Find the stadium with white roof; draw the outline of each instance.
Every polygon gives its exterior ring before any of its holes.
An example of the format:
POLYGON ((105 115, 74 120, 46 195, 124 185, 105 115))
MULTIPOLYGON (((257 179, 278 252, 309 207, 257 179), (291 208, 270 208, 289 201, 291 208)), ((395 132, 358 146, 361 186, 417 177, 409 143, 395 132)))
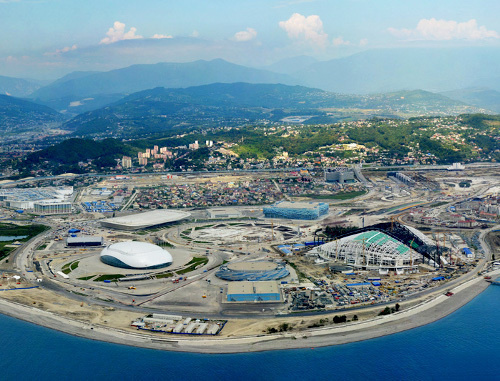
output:
POLYGON ((129 241, 112 244, 103 249, 100 256, 101 261, 106 264, 116 267, 132 269, 156 269, 166 267, 172 264, 173 260, 172 255, 166 250, 156 245, 144 242, 129 241))
POLYGON ((343 262, 357 268, 361 268, 369 270, 379 270, 380 274, 386 274, 391 271, 401 274, 410 270, 416 267, 417 259, 421 259, 423 256, 412 249, 394 238, 378 230, 369 230, 360 233, 351 235, 322 245, 317 248, 319 255, 325 259, 343 262))
POLYGON ((156 227, 179 221, 183 219, 188 218, 191 214, 188 212, 164 209, 159 209, 153 211, 105 219, 101 221, 101 225, 104 227, 122 230, 136 230, 156 227))

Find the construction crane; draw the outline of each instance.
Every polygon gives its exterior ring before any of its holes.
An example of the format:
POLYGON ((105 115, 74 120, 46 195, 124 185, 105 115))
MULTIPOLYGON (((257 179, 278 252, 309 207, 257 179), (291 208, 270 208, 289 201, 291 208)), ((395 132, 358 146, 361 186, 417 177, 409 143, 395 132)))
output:
POLYGON ((434 265, 436 268, 436 259, 438 259, 440 264, 440 268, 442 266, 440 258, 439 249, 439 234, 440 233, 436 232, 436 236, 435 240, 436 244, 436 257, 434 259, 434 265))
POLYGON ((411 269, 413 273, 413 259, 412 246, 414 242, 414 239, 412 239, 409 246, 410 246, 410 257, 411 269))

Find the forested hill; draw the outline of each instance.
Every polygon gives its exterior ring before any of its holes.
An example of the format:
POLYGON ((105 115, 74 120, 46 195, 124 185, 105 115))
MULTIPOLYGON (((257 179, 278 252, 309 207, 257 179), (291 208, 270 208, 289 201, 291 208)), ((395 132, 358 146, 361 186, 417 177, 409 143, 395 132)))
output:
POLYGON ((0 95, 0 131, 4 133, 15 133, 34 128, 47 123, 59 122, 63 120, 63 116, 56 111, 46 106, 41 105, 25 100, 6 95, 0 95))
POLYGON ((177 88, 202 85, 218 82, 230 83, 242 81, 253 83, 278 83, 295 84, 299 82, 286 75, 271 72, 266 70, 256 69, 230 63, 221 59, 209 61, 202 60, 185 63, 175 63, 171 62, 165 63, 135 65, 106 72, 94 73, 82 73, 64 78, 38 90, 31 96, 35 99, 39 99, 44 101, 68 97, 75 101, 79 101, 83 98, 106 94, 115 94, 119 93, 126 94, 162 86, 162 87, 177 88))
POLYGON ((124 155, 135 155, 137 150, 126 144, 114 139, 106 139, 99 141, 87 139, 71 138, 60 143, 30 154, 18 165, 21 170, 37 168, 41 166, 54 168, 53 173, 58 174, 67 172, 78 173, 86 172, 79 163, 85 164, 90 160, 98 167, 108 167, 117 165, 115 159, 120 158, 124 155))
POLYGON ((65 124, 64 128, 75 131, 79 135, 122 136, 135 136, 167 131, 175 128, 184 129, 191 127, 207 127, 251 123, 261 120, 278 121, 287 116, 294 115, 308 115, 313 123, 333 123, 337 121, 334 110, 355 109, 365 109, 377 116, 379 111, 383 116, 397 117, 405 113, 433 113, 441 115, 480 111, 464 104, 441 95, 418 90, 365 96, 347 95, 333 93, 301 86, 289 86, 280 84, 216 83, 208 85, 177 89, 156 88, 135 93, 113 104, 101 109, 80 114, 65 124))

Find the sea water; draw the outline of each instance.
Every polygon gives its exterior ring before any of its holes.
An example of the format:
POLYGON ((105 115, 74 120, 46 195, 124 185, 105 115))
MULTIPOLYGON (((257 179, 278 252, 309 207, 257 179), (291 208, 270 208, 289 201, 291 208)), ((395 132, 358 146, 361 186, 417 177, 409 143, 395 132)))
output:
POLYGON ((330 347, 219 355, 169 352, 123 346, 79 338, 4 316, 0 315, 1 350, 0 363, 1 380, 48 379, 73 380, 237 380, 455 380, 500 379, 500 286, 491 286, 465 306, 447 317, 426 326, 376 339, 330 347))

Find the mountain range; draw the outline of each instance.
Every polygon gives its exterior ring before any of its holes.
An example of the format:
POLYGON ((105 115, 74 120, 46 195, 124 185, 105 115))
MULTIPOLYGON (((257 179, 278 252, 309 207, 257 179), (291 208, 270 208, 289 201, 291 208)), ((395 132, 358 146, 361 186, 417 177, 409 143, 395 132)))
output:
MULTIPOLYGON (((201 60, 184 63, 167 62, 155 64, 140 64, 104 72, 87 71, 71 73, 45 86, 35 81, 16 78, 0 77, 0 92, 20 97, 28 97, 34 101, 72 115, 99 108, 116 101, 132 93, 157 87, 180 88, 216 83, 232 83, 237 82, 299 85, 344 94, 368 94, 420 89, 433 92, 447 92, 475 88, 500 92, 500 77, 498 67, 500 60, 500 49, 493 47, 467 48, 409 48, 368 50, 347 57, 318 62, 313 57, 301 56, 285 59, 263 68, 253 68, 235 64, 219 59, 208 61, 201 60)), ((474 100, 476 106, 486 108, 497 103, 495 94, 485 92, 474 100)), ((457 95, 460 101, 468 99, 457 95)))
POLYGON ((27 130, 35 129, 42 125, 53 123, 62 122, 64 119, 61 114, 46 106, 37 104, 32 102, 6 95, 0 95, 0 132, 4 134, 11 133, 18 133, 27 130))
POLYGON ((288 116, 305 115, 316 123, 333 123, 343 119, 343 110, 365 109, 372 115, 395 117, 405 114, 445 115, 480 111, 461 102, 453 100, 442 95, 416 90, 366 96, 356 95, 344 95, 301 86, 291 86, 278 84, 216 83, 208 85, 174 89, 158 88, 137 92, 101 109, 85 112, 78 115, 63 125, 64 129, 75 131, 78 136, 92 135, 129 137, 166 131, 179 128, 186 129, 199 127, 234 126, 251 123, 261 120, 278 121, 288 116))
POLYGON ((200 60, 186 63, 163 63, 131 66, 105 72, 87 71, 73 72, 49 84, 27 79, 0 77, 0 93, 11 94, 0 99, 0 119, 4 132, 18 125, 22 128, 67 119, 66 127, 86 133, 98 133, 100 128, 117 131, 116 126, 130 123, 133 131, 142 122, 144 130, 146 120, 152 129, 186 124, 195 125, 197 120, 208 123, 265 119, 277 120, 297 112, 316 117, 311 121, 329 123, 343 119, 342 115, 333 116, 325 109, 332 108, 378 109, 373 115, 393 116, 415 114, 456 114, 462 112, 500 112, 500 78, 497 68, 500 57, 500 48, 453 48, 447 49, 418 48, 412 49, 382 49, 365 51, 348 57, 326 61, 318 61, 310 57, 302 56, 283 60, 264 68, 252 68, 234 64, 220 59, 209 61, 200 60), (86 127, 78 127, 78 123, 83 123, 86 127))
POLYGON ((41 87, 44 82, 26 79, 9 77, 3 76, 0 75, 0 94, 7 95, 11 95, 17 97, 24 97, 28 96, 41 87))
POLYGON ((500 113, 500 92, 489 88, 479 87, 473 87, 471 88, 467 88, 439 93, 451 99, 457 100, 465 103, 471 105, 484 108, 492 111, 496 113, 500 113))
POLYGON ((36 101, 61 110, 70 106, 71 102, 86 104, 86 99, 94 102, 104 96, 119 98, 131 93, 156 87, 179 88, 220 82, 225 83, 231 83, 236 82, 297 84, 298 81, 286 75, 272 72, 266 70, 250 68, 230 63, 220 59, 209 61, 202 60, 186 63, 161 63, 150 65, 135 65, 111 71, 94 73, 90 72, 81 72, 62 79, 35 91, 30 97, 36 101))

